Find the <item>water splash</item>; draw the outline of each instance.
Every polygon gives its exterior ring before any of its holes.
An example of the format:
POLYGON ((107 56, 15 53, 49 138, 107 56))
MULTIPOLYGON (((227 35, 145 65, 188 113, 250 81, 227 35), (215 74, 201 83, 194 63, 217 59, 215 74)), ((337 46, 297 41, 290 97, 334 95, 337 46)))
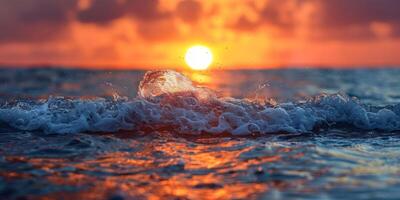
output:
POLYGON ((242 99, 236 99, 228 97, 217 97, 213 91, 195 85, 186 76, 174 71, 165 70, 147 72, 140 84, 138 97, 133 99, 124 98, 104 99, 100 98, 92 100, 53 98, 40 102, 19 102, 15 105, 5 105, 0 108, 0 123, 17 130, 38 131, 49 133, 105 132, 117 132, 121 130, 137 131, 150 129, 155 131, 164 130, 182 134, 200 134, 205 133, 216 134, 227 133, 235 135, 266 134, 281 132, 296 133, 305 133, 314 132, 322 128, 331 128, 373 130, 400 131, 400 105, 392 105, 382 108, 372 108, 364 106, 357 100, 349 97, 345 94, 319 95, 305 102, 294 102, 271 104, 262 104, 242 99))
POLYGON ((143 79, 140 83, 139 87, 138 96, 142 98, 149 99, 165 94, 170 94, 180 92, 188 92, 197 90, 193 85, 192 81, 185 76, 177 72, 169 70, 165 70, 161 71, 150 71, 145 74, 143 79))
POLYGON ((150 71, 145 74, 143 80, 139 83, 138 97, 143 99, 152 100, 162 97, 174 95, 180 95, 193 96, 200 100, 208 100, 216 97, 216 94, 212 91, 206 88, 196 86, 190 79, 182 74, 175 71, 169 70, 162 70, 160 71, 150 71))

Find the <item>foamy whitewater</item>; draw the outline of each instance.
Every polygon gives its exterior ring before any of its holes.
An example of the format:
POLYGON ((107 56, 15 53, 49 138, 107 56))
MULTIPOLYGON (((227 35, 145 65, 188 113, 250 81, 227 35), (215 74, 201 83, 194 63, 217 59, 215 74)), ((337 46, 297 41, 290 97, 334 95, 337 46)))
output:
POLYGON ((139 87, 137 97, 133 98, 115 96, 113 99, 99 98, 86 100, 82 99, 71 99, 60 97, 53 97, 43 100, 5 102, 0 108, 0 123, 4 126, 23 131, 41 131, 47 133, 72 134, 86 132, 117 132, 123 130, 135 131, 146 130, 168 130, 175 133, 195 135, 204 134, 221 134, 226 133, 234 135, 268 134, 284 132, 289 133, 302 133, 317 132, 322 129, 358 129, 368 131, 375 131, 379 130, 385 132, 400 131, 400 104, 388 105, 382 107, 364 105, 358 100, 341 93, 327 95, 322 94, 299 101, 280 103, 265 100, 264 102, 222 96, 208 88, 196 86, 192 81, 181 73, 169 70, 163 71, 150 71, 146 73, 139 87))
POLYGON ((0 68, 0 199, 144 199, 338 199, 399 199, 400 190, 400 69, 288 69, 266 70, 214 70, 202 72, 178 72, 169 70, 153 71, 121 71, 42 68, 28 69, 0 68))

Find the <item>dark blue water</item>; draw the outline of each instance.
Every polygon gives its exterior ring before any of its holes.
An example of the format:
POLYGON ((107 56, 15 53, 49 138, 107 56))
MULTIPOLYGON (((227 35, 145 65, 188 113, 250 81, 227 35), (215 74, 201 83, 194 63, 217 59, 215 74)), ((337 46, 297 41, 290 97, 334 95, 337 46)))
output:
POLYGON ((53 69, 0 69, 0 199, 15 199, 19 198, 38 199, 52 198, 61 199, 296 199, 398 199, 400 186, 400 136, 400 69, 367 69, 347 70, 301 69, 242 71, 183 72, 188 78, 176 72, 156 72, 143 78, 145 71, 100 71, 53 69))

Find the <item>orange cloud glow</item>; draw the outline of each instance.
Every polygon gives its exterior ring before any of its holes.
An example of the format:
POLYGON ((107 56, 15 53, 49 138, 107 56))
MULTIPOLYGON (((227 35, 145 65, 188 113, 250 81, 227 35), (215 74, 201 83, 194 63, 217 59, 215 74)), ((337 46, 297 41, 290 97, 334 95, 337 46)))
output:
POLYGON ((112 68, 185 68, 184 57, 186 49, 195 44, 205 45, 212 49, 214 54, 214 62, 211 68, 264 68, 301 66, 305 67, 316 66, 400 66, 400 58, 397 54, 400 50, 400 14, 397 10, 400 5, 399 0, 371 0, 357 1, 337 0, 333 1, 313 0, 250 0, 246 1, 232 0, 207 1, 193 0, 60 0, 56 3, 52 0, 32 0, 28 2, 23 0, 0 0, 0 62, 4 65, 35 65, 46 64, 58 66, 112 68))

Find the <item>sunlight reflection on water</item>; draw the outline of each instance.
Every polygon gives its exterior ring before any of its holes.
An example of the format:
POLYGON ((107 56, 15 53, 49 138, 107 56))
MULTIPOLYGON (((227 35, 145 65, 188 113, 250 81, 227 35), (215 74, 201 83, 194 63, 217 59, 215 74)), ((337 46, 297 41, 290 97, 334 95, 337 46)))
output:
MULTIPOLYGON (((300 199, 353 199, 357 198, 370 199, 395 199, 399 196, 400 178, 400 138, 397 133, 388 133, 376 131, 322 129, 308 134, 276 134, 259 137, 205 136, 187 136, 177 135, 172 132, 131 131, 97 134, 46 134, 41 132, 17 131, 1 123, 0 130, 0 198, 12 199, 26 197, 34 199, 58 198, 71 199, 260 199, 287 199, 293 197, 300 199)), ((255 98, 258 94, 264 98, 273 98, 280 102, 306 98, 321 92, 334 93, 342 91, 370 105, 385 105, 400 102, 400 70, 286 70, 254 71, 210 71, 187 74, 191 79, 202 86, 217 90, 220 95, 242 98, 255 98)), ((16 70, 3 70, 0 74, 0 81, 7 84, 0 85, 0 100, 9 101, 25 98, 31 99, 44 98, 51 95, 59 95, 80 98, 107 97, 116 95, 134 98, 144 71, 98 71, 31 69, 23 72, 16 70)))
MULTIPOLYGON (((1 151, 5 151, 7 146, 14 146, 13 150, 3 157, 0 165, 2 180, 9 182, 6 191, 17 189, 18 192, 9 192, 10 197, 27 194, 33 197, 37 195, 54 198, 61 197, 83 199, 94 199, 117 196, 138 199, 174 199, 179 197, 193 199, 255 199, 263 196, 268 197, 275 194, 282 198, 293 196, 329 196, 338 198, 345 194, 337 193, 337 190, 350 189, 360 195, 373 188, 377 190, 390 191, 400 184, 396 176, 400 175, 398 146, 399 138, 391 136, 364 138, 358 137, 347 140, 345 136, 317 137, 313 139, 308 136, 274 136, 258 138, 177 138, 167 134, 128 137, 92 135, 79 134, 73 137, 65 137, 61 138, 49 136, 39 138, 34 135, 26 135, 33 140, 25 141, 25 145, 36 144, 37 148, 29 149, 23 148, 20 140, 8 142, 2 146, 1 151), (377 144, 368 145, 372 141, 377 144), (26 189, 20 190, 20 186, 26 189)), ((371 193, 372 197, 379 193, 371 193)))

